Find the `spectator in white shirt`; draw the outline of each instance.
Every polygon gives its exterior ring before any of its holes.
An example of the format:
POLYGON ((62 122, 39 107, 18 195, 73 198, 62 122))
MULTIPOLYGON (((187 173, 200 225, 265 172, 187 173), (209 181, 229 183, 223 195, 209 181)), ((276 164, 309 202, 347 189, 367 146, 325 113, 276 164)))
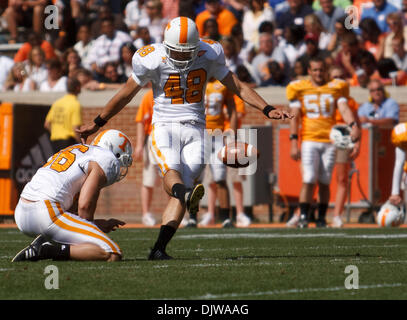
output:
POLYGON ((125 17, 124 21, 127 26, 128 30, 130 31, 130 35, 134 38, 136 37, 137 31, 138 26, 141 19, 146 17, 147 15, 146 10, 144 7, 144 0, 133 0, 128 3, 125 8, 125 17))
POLYGON ((131 74, 133 70, 132 63, 132 58, 136 50, 135 46, 130 42, 128 42, 123 44, 120 50, 120 62, 118 66, 118 73, 121 75, 125 75, 126 78, 130 77, 131 74))
POLYGON ((25 68, 27 73, 30 79, 35 82, 37 88, 39 88, 40 84, 46 80, 48 75, 48 71, 45 62, 45 53, 40 46, 34 46, 30 51, 28 55, 28 59, 25 68))
POLYGON ((10 58, 6 56, 0 56, 0 91, 4 91, 5 89, 4 85, 10 71, 14 64, 14 61, 10 58))
POLYGON ((236 45, 234 41, 231 37, 224 37, 220 42, 223 48, 225 57, 225 61, 226 65, 231 71, 235 73, 237 68, 239 65, 243 65, 243 61, 239 58, 236 48, 236 45))
POLYGON ((147 0, 145 3, 145 7, 147 16, 141 19, 138 26, 144 26, 148 27, 150 35, 154 38, 157 43, 162 42, 164 29, 168 23, 168 19, 163 17, 162 12, 162 4, 160 0, 147 0))
POLYGON ((44 92, 67 92, 67 77, 62 75, 62 66, 61 62, 57 59, 47 61, 48 76, 46 80, 42 82, 39 88, 39 91, 44 92))
POLYGON ((78 41, 74 46, 74 48, 79 55, 80 56, 83 67, 90 69, 91 67, 88 61, 88 57, 90 49, 91 48, 93 44, 93 40, 91 38, 90 28, 88 25, 84 24, 79 27, 77 34, 77 41, 78 41))
POLYGON ((265 21, 274 22, 274 16, 273 9, 269 5, 267 1, 263 0, 249 0, 249 7, 245 9, 243 16, 242 26, 244 37, 244 39, 250 42, 255 46, 257 46, 259 39, 259 34, 258 30, 261 23, 265 21))
POLYGON ((284 33, 284 37, 280 41, 278 47, 281 48, 288 62, 289 66, 292 72, 296 61, 301 55, 305 53, 306 49, 306 45, 304 41, 305 33, 304 27, 302 25, 298 25, 293 23, 289 26, 285 27, 284 33))
POLYGON ((88 57, 88 62, 91 66, 92 71, 98 74, 102 74, 104 65, 108 62, 118 62, 120 59, 120 49, 123 43, 132 41, 131 37, 126 33, 122 31, 114 29, 114 19, 111 17, 107 17, 102 20, 101 27, 102 35, 97 38, 92 45, 88 57))
POLYGON ((308 15, 304 18, 304 24, 305 32, 307 33, 311 33, 317 36, 318 38, 318 48, 322 50, 328 49, 327 48, 331 40, 331 34, 326 31, 317 15, 313 13, 308 15))
POLYGON ((148 45, 156 42, 154 38, 151 37, 148 27, 144 27, 140 26, 137 30, 137 34, 134 42, 133 43, 137 50, 138 49, 146 45, 148 45))
POLYGON ((12 90, 16 92, 25 92, 35 90, 35 84, 28 76, 23 63, 19 62, 19 63, 14 64, 7 78, 5 85, 5 89, 8 90, 12 90))
MULTIPOLYGON (((232 27, 231 32, 231 36, 235 42, 236 44, 236 49, 238 53, 239 58, 243 60, 245 63, 250 64, 252 61, 256 53, 254 47, 254 45, 250 42, 244 39, 243 31, 241 25, 238 23, 232 27)), ((247 69, 247 64, 246 67, 247 69)))
POLYGON ((404 45, 405 41, 404 37, 393 37, 392 42, 393 55, 391 57, 395 63, 395 64, 399 70, 402 70, 407 72, 407 52, 405 49, 404 45))

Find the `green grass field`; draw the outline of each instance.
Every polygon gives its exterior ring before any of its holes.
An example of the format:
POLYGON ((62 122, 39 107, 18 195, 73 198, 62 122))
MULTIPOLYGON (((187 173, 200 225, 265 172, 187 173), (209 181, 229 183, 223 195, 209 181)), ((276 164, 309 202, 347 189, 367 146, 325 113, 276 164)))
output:
MULTIPOLYGON (((160 299, 214 300, 313 299, 407 299, 407 229, 346 229, 340 230, 322 229, 295 230, 291 229, 226 229, 179 229, 168 248, 168 253, 177 259, 169 261, 147 261, 146 257, 158 234, 158 229, 121 229, 110 235, 121 246, 125 256, 122 262, 115 263, 93 262, 55 262, 50 260, 31 263, 10 263, 11 258, 32 240, 15 229, 0 229, 0 299, 68 299, 75 300, 98 299, 160 299), (47 275, 43 272, 48 265, 57 265, 59 278, 59 290, 47 290, 44 285, 47 275), (358 268, 358 289, 345 289, 345 279, 349 276, 356 276, 355 272, 345 273, 345 268, 352 264, 358 268)), ((351 283, 357 284, 354 278, 351 283)))

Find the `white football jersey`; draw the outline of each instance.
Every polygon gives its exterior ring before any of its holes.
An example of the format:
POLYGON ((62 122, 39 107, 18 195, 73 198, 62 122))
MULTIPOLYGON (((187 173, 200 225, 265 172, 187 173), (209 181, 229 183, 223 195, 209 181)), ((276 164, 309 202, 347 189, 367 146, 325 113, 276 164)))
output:
POLYGON ((94 161, 101 167, 105 174, 107 179, 106 186, 114 183, 118 177, 120 170, 120 165, 118 160, 111 151, 97 146, 77 144, 66 148, 53 155, 43 167, 39 169, 28 184, 24 188, 20 196, 31 201, 48 200, 58 202, 61 204, 62 209, 67 210, 71 207, 74 197, 79 193, 86 178, 88 169, 88 165, 90 161, 94 161))
POLYGON ((132 77, 139 85, 143 86, 151 80, 154 94, 154 105, 152 123, 161 122, 183 121, 192 120, 205 124, 205 110, 204 99, 207 81, 213 77, 221 81, 228 74, 229 70, 225 64, 225 59, 223 49, 221 45, 214 41, 204 41, 200 40, 198 54, 190 68, 186 71, 182 72, 170 66, 167 62, 164 44, 159 43, 150 45, 140 48, 134 55, 132 61, 133 68, 132 77))

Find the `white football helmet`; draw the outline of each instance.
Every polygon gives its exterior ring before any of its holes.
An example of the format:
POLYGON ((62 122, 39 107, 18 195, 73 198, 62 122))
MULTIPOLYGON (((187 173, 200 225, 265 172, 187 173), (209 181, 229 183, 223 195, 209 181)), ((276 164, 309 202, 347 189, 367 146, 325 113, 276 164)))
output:
POLYGON ((335 146, 340 149, 350 149, 354 147, 354 143, 353 143, 350 135, 351 131, 351 128, 347 125, 337 125, 333 126, 330 132, 330 139, 335 146))
POLYGON ((396 227, 400 225, 404 222, 405 214, 403 207, 399 207, 392 204, 388 201, 384 204, 383 204, 378 213, 377 218, 377 224, 381 227, 396 227))
POLYGON ((133 161, 132 156, 132 148, 130 140, 125 134, 118 130, 112 129, 101 131, 96 137, 95 137, 91 144, 110 150, 118 159, 120 164, 120 174, 117 180, 118 182, 125 177, 128 171, 128 167, 130 167, 133 161))
POLYGON ((173 67, 181 71, 185 71, 190 67, 197 56, 200 38, 198 30, 194 21, 186 17, 177 17, 170 21, 166 27, 164 33, 164 38, 163 43, 166 50, 166 57, 169 64, 173 67))

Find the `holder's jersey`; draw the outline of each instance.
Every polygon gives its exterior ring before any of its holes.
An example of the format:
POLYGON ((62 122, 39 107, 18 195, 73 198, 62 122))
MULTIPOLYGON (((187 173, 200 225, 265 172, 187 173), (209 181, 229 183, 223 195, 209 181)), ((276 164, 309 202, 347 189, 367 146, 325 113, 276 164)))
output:
POLYGON ((118 178, 120 171, 120 164, 118 160, 111 151, 97 146, 77 144, 66 148, 53 155, 44 166, 39 169, 28 184, 24 188, 20 196, 31 201, 47 200, 59 202, 63 210, 67 210, 71 207, 74 198, 80 191, 87 175, 89 162, 94 161, 101 167, 105 174, 107 179, 106 186, 114 183, 118 178))
POLYGON ((197 56, 190 68, 186 72, 181 72, 177 69, 173 68, 167 61, 164 44, 159 43, 145 46, 141 48, 133 55, 132 62, 133 68, 132 77, 139 85, 143 86, 151 80, 154 94, 154 107, 152 123, 161 122, 184 121, 193 120, 205 124, 205 115, 204 98, 207 81, 213 77, 221 81, 228 74, 229 70, 226 66, 224 54, 222 47, 219 43, 208 40, 203 41, 201 40, 199 44, 199 48, 197 56))
POLYGON ((233 95, 222 83, 218 81, 208 82, 206 90, 205 100, 206 110, 206 128, 212 130, 219 129, 223 131, 225 122, 224 106, 227 102, 228 99, 233 99, 233 95))
POLYGON ((301 130, 302 140, 330 143, 329 135, 332 127, 336 122, 335 118, 338 101, 347 101, 349 97, 349 86, 345 80, 335 79, 322 86, 314 86, 310 80, 297 80, 292 82, 287 86, 286 91, 287 98, 290 102, 290 107, 295 108, 301 108, 302 120, 302 126, 301 130))

